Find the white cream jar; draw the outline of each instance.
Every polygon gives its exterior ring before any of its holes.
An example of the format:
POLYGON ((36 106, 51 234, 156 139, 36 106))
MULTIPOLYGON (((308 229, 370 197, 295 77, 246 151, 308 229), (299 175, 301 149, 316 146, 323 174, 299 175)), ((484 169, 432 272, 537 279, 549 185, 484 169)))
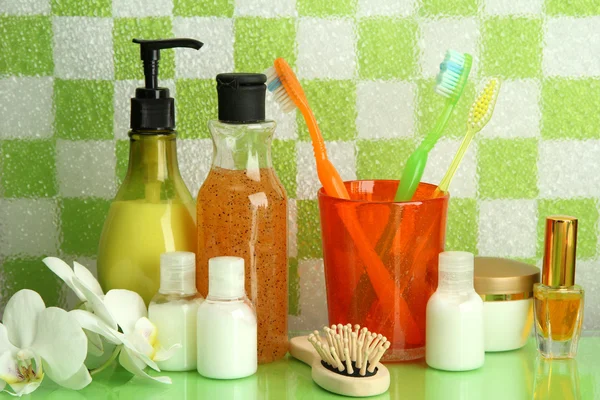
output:
POLYGON ((537 267, 521 262, 507 259, 490 257, 475 257, 474 280, 474 288, 484 301, 484 318, 485 352, 491 352, 506 351, 520 348, 524 346, 530 334, 533 322, 533 285, 538 282, 540 272, 537 267))

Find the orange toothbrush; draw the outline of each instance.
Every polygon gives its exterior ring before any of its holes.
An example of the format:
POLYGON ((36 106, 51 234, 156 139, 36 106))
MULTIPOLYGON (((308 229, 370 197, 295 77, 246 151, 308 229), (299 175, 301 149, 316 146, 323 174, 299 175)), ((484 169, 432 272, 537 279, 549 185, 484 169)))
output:
MULTIPOLYGON (((274 93, 276 99, 280 104, 284 112, 292 112, 296 106, 300 110, 309 130, 316 162, 318 177, 327 195, 345 199, 350 199, 348 192, 339 174, 327 156, 326 147, 315 117, 309 106, 308 101, 296 76, 286 61, 282 58, 276 58, 274 66, 266 70, 268 90, 274 93)), ((406 332, 408 336, 418 334, 418 328, 403 297, 395 298, 391 295, 397 290, 394 280, 377 254, 371 246, 360 225, 355 214, 347 207, 341 207, 339 211, 345 226, 352 239, 367 270, 367 273, 380 302, 388 309, 393 309, 398 300, 400 309, 399 317, 402 321, 402 325, 410 327, 406 332)))
POLYGON ((296 76, 286 61, 282 58, 277 58, 274 63, 274 67, 269 68, 266 72, 268 90, 274 93, 276 99, 280 104, 284 112, 290 112, 296 107, 300 110, 304 118, 308 128, 313 146, 313 149, 316 162, 318 177, 325 190, 328 195, 345 199, 350 199, 343 181, 338 172, 328 158, 325 143, 314 115, 308 104, 305 94, 296 76))

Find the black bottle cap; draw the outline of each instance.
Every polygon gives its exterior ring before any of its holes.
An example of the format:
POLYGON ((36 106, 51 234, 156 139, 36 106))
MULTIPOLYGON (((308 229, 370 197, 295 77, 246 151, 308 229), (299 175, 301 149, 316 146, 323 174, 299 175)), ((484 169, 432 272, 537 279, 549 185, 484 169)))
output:
POLYGON ((250 123, 261 122, 265 120, 266 75, 262 74, 240 73, 224 73, 217 75, 216 79, 217 83, 218 101, 218 118, 222 121, 232 123, 250 123))
POLYGON ((136 130, 173 130, 175 126, 174 107, 174 99, 170 97, 168 88, 158 87, 158 75, 160 55, 160 50, 165 49, 179 47, 186 47, 199 50, 204 44, 194 39, 179 39, 174 39, 147 40, 137 39, 133 39, 134 43, 140 44, 140 57, 143 62, 145 81, 145 88, 136 88, 135 98, 131 98, 131 111, 130 128, 136 130))

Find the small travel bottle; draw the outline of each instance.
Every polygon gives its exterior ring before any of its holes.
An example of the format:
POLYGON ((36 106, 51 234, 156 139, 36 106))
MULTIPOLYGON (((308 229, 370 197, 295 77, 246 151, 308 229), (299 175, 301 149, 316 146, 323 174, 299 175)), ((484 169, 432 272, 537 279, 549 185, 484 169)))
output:
POLYGON ((479 368, 483 365, 485 356, 484 343, 484 311, 482 298, 474 291, 474 257, 472 253, 455 251, 439 253, 439 273, 438 288, 427 303, 426 318, 426 361, 429 366, 437 369, 451 371, 465 371, 479 368))
POLYGON ((196 369, 197 352, 196 347, 196 320, 198 307, 203 300, 196 290, 195 279, 195 254, 190 252, 168 252, 160 255, 160 286, 159 291, 154 297, 149 305, 148 314, 150 320, 158 329, 157 339, 166 350, 177 344, 181 345, 168 360, 156 362, 161 370, 170 371, 187 371, 196 369))
POLYGON ((576 246, 577 238, 577 219, 569 216, 551 216, 546 219, 545 245, 541 283, 534 285, 534 308, 536 340, 539 352, 546 358, 575 358, 583 320, 584 300, 584 290, 575 283, 576 246))
POLYGON ((257 321, 255 312, 245 293, 244 259, 239 257, 214 257, 209 260, 209 281, 208 296, 198 309, 197 320, 197 368, 199 373, 205 377, 217 379, 233 379, 242 378, 254 374, 257 369, 257 321))

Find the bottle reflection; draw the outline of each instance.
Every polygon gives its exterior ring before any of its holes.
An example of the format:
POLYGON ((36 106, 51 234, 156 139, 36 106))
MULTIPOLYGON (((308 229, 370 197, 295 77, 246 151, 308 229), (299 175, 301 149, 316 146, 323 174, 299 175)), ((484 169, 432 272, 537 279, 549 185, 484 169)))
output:
POLYGON ((245 378, 232 380, 220 380, 198 377, 198 392, 196 397, 184 397, 190 399, 211 399, 234 400, 253 400, 258 399, 258 379, 256 374, 245 378))
POLYGON ((580 382, 576 359, 547 359, 542 357, 538 357, 536 370, 533 399, 536 400, 551 400, 555 399, 568 400, 581 400, 580 382))
POLYGON ((526 348, 516 351, 496 353, 487 353, 485 364, 482 369, 465 372, 448 372, 428 368, 425 373, 425 400, 434 400, 512 400, 531 399, 533 380, 533 371, 534 365, 532 355, 534 354, 531 349, 526 348))

